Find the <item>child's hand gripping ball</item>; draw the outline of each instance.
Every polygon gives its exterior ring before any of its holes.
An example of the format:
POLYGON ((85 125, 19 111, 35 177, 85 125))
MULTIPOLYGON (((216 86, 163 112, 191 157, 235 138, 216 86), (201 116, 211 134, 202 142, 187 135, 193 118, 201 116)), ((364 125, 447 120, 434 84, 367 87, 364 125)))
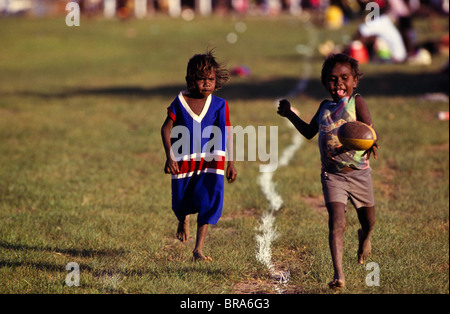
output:
POLYGON ((357 120, 352 122, 348 122, 342 125, 338 130, 338 136, 339 140, 345 148, 352 150, 363 150, 365 151, 371 148, 376 142, 378 138, 377 134, 373 128, 366 124, 357 120))

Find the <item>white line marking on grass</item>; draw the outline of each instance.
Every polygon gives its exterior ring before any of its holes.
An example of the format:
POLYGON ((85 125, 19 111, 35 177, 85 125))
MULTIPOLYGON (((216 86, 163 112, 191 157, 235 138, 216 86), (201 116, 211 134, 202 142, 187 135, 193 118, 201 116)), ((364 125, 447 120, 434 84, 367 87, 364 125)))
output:
MULTIPOLYGON (((275 214, 281 207, 283 203, 283 200, 276 190, 275 185, 272 179, 275 172, 263 172, 258 178, 258 183, 260 186, 270 205, 269 210, 264 212, 261 219, 261 223, 257 230, 261 233, 256 235, 257 248, 256 259, 267 267, 272 277, 278 284, 283 285, 287 284, 290 274, 289 270, 285 271, 281 270, 277 270, 272 261, 272 244, 277 238, 279 236, 274 225, 275 219, 275 214)), ((295 130, 292 137, 292 143, 283 152, 282 156, 279 161, 279 166, 283 166, 287 165, 301 145, 303 140, 296 130, 295 130)), ((276 288, 277 292, 281 293, 282 291, 277 285, 276 288)))
MULTIPOLYGON (((256 229, 260 232, 256 236, 257 248, 256 259, 267 267, 272 277, 278 284, 275 288, 278 293, 283 293, 282 288, 278 285, 286 285, 289 279, 290 274, 289 270, 277 269, 272 260, 272 243, 276 240, 279 235, 274 225, 275 221, 275 213, 282 207, 283 201, 282 197, 277 193, 275 184, 273 181, 273 176, 275 172, 262 172, 256 181, 260 186, 269 203, 269 209, 262 214, 260 226, 256 229)), ((293 129, 291 144, 283 150, 278 166, 287 166, 295 153, 301 146, 303 142, 303 138, 291 123, 287 122, 287 126, 293 129)), ((311 66, 309 62, 305 62, 301 80, 297 84, 297 85, 285 98, 290 98, 302 92, 307 86, 311 71, 311 66)), ((309 47, 316 47, 316 41, 315 36, 310 36, 310 40, 309 47)), ((311 58, 311 54, 307 54, 307 59, 311 58)), ((276 101, 275 106, 278 106, 278 101, 276 101)), ((308 31, 314 30, 311 27, 308 31)))

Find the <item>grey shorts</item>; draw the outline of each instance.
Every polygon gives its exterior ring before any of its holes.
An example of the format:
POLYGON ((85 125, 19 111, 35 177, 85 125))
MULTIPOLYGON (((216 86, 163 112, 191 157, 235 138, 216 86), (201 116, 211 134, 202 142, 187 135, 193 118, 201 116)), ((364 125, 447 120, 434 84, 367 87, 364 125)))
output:
POLYGON ((322 172, 321 176, 322 188, 325 200, 325 203, 336 202, 347 204, 349 198, 355 208, 370 207, 375 205, 373 193, 373 184, 372 182, 371 167, 363 170, 356 170, 346 173, 336 173, 322 172))

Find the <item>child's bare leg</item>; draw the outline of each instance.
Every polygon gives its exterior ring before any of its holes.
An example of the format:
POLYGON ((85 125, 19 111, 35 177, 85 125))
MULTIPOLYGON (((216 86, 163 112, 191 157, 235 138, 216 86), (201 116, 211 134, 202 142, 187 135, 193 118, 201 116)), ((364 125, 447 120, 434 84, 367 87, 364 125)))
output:
POLYGON ((329 244, 333 263, 334 271, 334 276, 333 281, 329 283, 330 288, 343 288, 345 285, 345 276, 343 272, 343 265, 342 261, 343 253, 343 237, 346 225, 345 209, 346 205, 342 203, 335 202, 331 202, 326 204, 329 215, 329 244))
POLYGON ((189 235, 189 215, 186 215, 185 220, 183 221, 179 221, 176 235, 179 240, 184 243, 184 242, 188 241, 189 235))
POLYGON ((371 252, 371 247, 370 236, 373 229, 375 222, 375 209, 372 205, 372 207, 364 207, 357 209, 358 218, 362 227, 358 231, 358 237, 359 241, 358 252, 358 263, 363 264, 366 259, 367 259, 371 252))
POLYGON ((204 240, 205 240, 208 228, 208 224, 198 224, 196 244, 193 252, 194 260, 199 261, 212 261, 212 258, 203 254, 203 248, 204 240))

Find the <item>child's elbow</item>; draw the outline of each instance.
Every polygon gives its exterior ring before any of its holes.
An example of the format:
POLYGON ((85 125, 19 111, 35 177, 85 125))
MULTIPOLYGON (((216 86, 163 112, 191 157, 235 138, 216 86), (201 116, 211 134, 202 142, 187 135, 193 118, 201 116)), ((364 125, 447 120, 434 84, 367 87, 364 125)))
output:
POLYGON ((167 126, 167 124, 163 124, 161 127, 161 131, 160 129, 161 134, 163 137, 167 134, 169 133, 170 135, 170 127, 167 126))
POLYGON ((170 131, 172 127, 172 124, 170 120, 166 120, 161 127, 161 133, 167 132, 171 132, 170 131))

